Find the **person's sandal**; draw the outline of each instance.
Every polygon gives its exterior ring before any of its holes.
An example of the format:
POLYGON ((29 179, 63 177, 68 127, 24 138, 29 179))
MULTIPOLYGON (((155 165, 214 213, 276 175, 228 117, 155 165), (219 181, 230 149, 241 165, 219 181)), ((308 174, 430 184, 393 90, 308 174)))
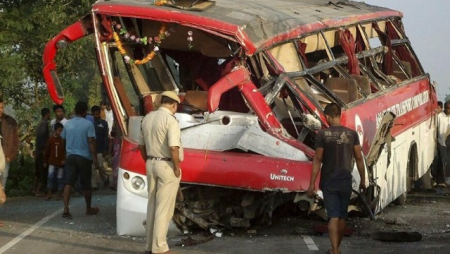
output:
POLYGON ((94 207, 90 208, 90 209, 86 211, 86 215, 94 215, 98 214, 99 210, 99 208, 97 207, 94 207))
POLYGON ((73 218, 71 214, 69 213, 63 213, 62 217, 66 219, 72 219, 73 218))

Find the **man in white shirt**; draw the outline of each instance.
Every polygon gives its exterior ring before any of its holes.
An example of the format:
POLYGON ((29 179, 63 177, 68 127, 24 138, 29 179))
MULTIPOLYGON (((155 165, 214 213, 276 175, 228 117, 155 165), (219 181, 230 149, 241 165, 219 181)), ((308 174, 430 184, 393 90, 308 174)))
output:
POLYGON ((445 187, 445 176, 450 176, 449 167, 449 151, 447 151, 446 142, 447 135, 446 135, 449 130, 450 124, 450 101, 446 101, 444 105, 443 111, 438 114, 437 128, 438 136, 438 140, 439 154, 442 160, 442 167, 437 169, 437 173, 436 182, 438 186, 445 187))
POLYGON ((106 103, 106 108, 105 113, 106 119, 105 119, 108 125, 109 131, 108 135, 111 139, 111 132, 113 128, 114 122, 114 118, 110 103, 106 103))
POLYGON ((55 119, 51 120, 51 130, 55 129, 54 128, 55 123, 60 123, 64 126, 67 121, 68 121, 65 117, 65 110, 63 106, 58 104, 53 106, 53 110, 55 115, 55 119))

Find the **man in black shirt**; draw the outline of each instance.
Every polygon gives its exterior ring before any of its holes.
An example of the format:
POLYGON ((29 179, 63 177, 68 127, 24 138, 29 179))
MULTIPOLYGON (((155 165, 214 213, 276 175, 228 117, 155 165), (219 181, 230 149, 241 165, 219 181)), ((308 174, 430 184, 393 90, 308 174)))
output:
MULTIPOLYGON (((99 164, 99 168, 98 168, 102 182, 103 182, 103 187, 109 187, 109 177, 106 172, 104 164, 105 160, 104 159, 108 152, 109 144, 109 130, 107 122, 101 118, 101 109, 97 104, 91 108, 91 112, 93 116, 94 120, 94 124, 96 136, 96 145, 97 159, 99 164)), ((92 180, 93 187, 96 187, 95 179, 92 180)), ((96 174, 91 174, 94 176, 96 174)))
POLYGON ((50 132, 49 128, 50 110, 49 108, 41 108, 41 120, 35 131, 35 143, 36 141, 34 156, 35 154, 35 182, 33 191, 36 196, 44 196, 44 193, 40 191, 42 191, 42 187, 46 188, 45 187, 47 183, 47 173, 48 169, 44 165, 44 152, 46 144, 49 138, 50 132))
POLYGON ((324 112, 330 127, 319 131, 316 137, 316 147, 310 184, 306 194, 311 197, 315 197, 315 184, 318 173, 321 171, 320 185, 319 186, 323 193, 325 206, 329 222, 328 227, 332 249, 327 252, 335 254, 340 253, 340 245, 342 240, 345 227, 345 220, 347 217, 347 210, 352 190, 352 176, 353 160, 355 159, 358 170, 361 178, 360 189, 365 191, 365 170, 358 135, 355 131, 340 125, 341 109, 336 103, 330 103, 325 107, 324 112))

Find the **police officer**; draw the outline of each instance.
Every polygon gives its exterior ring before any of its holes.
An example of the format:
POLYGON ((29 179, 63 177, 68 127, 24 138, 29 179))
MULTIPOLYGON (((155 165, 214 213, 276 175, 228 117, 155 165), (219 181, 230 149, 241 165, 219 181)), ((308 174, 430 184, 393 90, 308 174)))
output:
POLYGON ((181 172, 180 163, 183 159, 183 153, 179 123, 174 116, 180 102, 179 98, 174 92, 166 91, 161 94, 161 105, 158 110, 150 112, 143 118, 141 127, 142 135, 142 139, 139 143, 139 149, 146 163, 146 167, 148 186, 148 200, 146 230, 146 244, 145 249, 146 253, 164 253, 170 251, 166 239, 169 223, 174 215, 175 203, 181 177, 181 172))

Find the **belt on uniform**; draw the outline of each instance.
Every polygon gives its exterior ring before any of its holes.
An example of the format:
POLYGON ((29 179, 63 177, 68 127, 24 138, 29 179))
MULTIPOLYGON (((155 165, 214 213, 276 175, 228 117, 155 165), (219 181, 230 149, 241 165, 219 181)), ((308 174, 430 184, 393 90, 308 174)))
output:
POLYGON ((171 161, 171 158, 167 158, 157 157, 149 156, 146 158, 150 160, 165 161, 171 161))

